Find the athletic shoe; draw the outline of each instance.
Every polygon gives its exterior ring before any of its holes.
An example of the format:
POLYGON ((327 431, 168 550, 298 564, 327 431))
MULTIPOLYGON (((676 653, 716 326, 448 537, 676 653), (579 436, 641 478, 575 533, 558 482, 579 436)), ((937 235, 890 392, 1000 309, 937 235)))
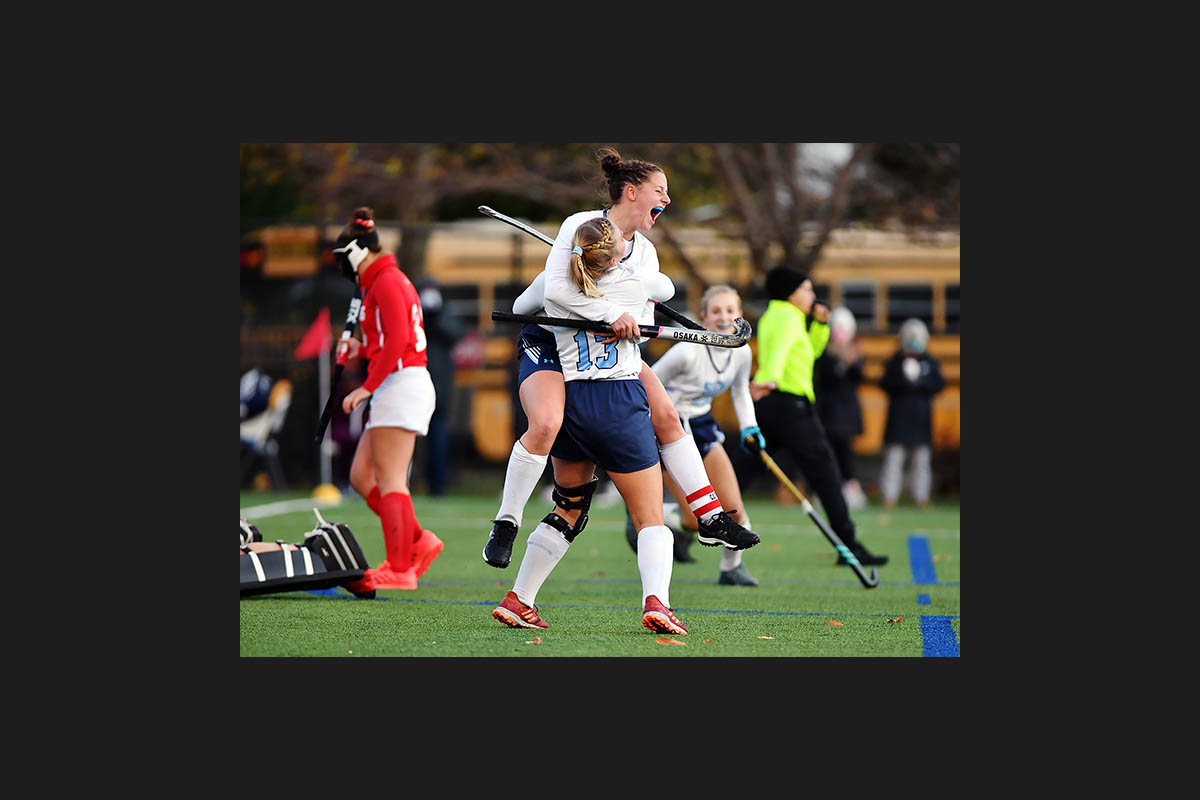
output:
POLYGON ((492 612, 493 617, 510 627, 541 628, 548 628, 548 624, 538 614, 537 606, 530 607, 523 604, 511 589, 506 594, 502 601, 492 612))
POLYGON ((411 566, 408 570, 400 571, 394 570, 388 561, 383 561, 376 568, 365 570, 364 579, 369 581, 372 588, 377 589, 396 589, 413 590, 417 589, 417 579, 415 570, 411 566))
POLYGON ((661 603, 656 595, 650 595, 646 598, 642 623, 647 628, 656 632, 678 634, 686 634, 688 631, 672 612, 673 610, 668 608, 661 603))
POLYGON ((517 533, 517 526, 511 522, 499 520, 493 520, 493 528, 482 552, 483 559, 488 565, 498 568, 506 568, 510 563, 513 544, 517 533))
POLYGON ((413 564, 417 578, 424 574, 443 549, 444 543, 429 530, 423 530, 421 535, 413 545, 413 564))
POLYGON ((709 517, 707 521, 699 520, 699 532, 697 537, 701 544, 708 546, 723 545, 729 549, 740 550, 754 546, 760 542, 760 537, 734 521, 727 511, 721 511, 709 517))
MULTIPOLYGON (((878 566, 886 564, 889 560, 887 556, 871 554, 866 548, 856 541, 848 547, 859 563, 865 566, 878 566)), ((836 562, 837 565, 847 565, 850 563, 840 553, 836 562)))
POLYGON ((733 569, 726 571, 721 571, 718 582, 719 584, 726 585, 756 586, 760 583, 749 573, 744 564, 740 564, 733 569))
POLYGON ((682 529, 672 529, 673 539, 673 556, 675 561, 681 563, 693 563, 697 560, 689 555, 688 549, 692 541, 692 533, 682 529))

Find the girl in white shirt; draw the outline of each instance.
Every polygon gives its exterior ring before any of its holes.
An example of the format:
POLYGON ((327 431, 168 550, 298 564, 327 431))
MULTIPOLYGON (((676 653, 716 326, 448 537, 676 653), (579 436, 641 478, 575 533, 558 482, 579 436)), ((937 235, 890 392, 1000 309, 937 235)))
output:
MULTIPOLYGON (((611 208, 573 214, 564 221, 546 262, 546 270, 513 306, 517 313, 535 310, 538 279, 545 290, 539 307, 547 307, 547 298, 554 297, 559 307, 583 318, 608 323, 621 339, 639 335, 638 324, 653 324, 653 299, 669 299, 674 287, 660 271, 655 247, 641 232, 652 228, 657 217, 670 202, 665 174, 659 166, 639 160, 624 161, 615 150, 601 150, 601 166, 607 179, 611 208), (617 264, 639 276, 647 296, 640 310, 627 308, 604 297, 589 297, 570 284, 569 266, 575 233, 581 224, 600 216, 610 220, 622 231, 626 247, 617 264)), ((507 567, 525 504, 541 479, 551 447, 562 425, 566 375, 583 362, 561 363, 555 338, 543 326, 529 325, 522 329, 518 351, 519 364, 518 393, 530 426, 514 445, 507 468, 502 502, 483 552, 484 562, 499 568, 507 567)), ((684 430, 673 404, 655 373, 643 364, 639 377, 646 390, 663 467, 685 493, 688 507, 699 520, 700 542, 739 550, 757 544, 760 538, 734 521, 714 492, 693 438, 684 430)), ((612 344, 592 339, 588 347, 612 344)), ((588 503, 594 486, 584 496, 588 503)))
MULTIPOLYGON (((679 414, 684 428, 693 437, 702 456, 706 472, 719 496, 737 510, 730 515, 748 530, 751 522, 744 508, 735 470, 722 444, 726 438, 711 413, 712 399, 729 390, 740 429, 739 442, 748 453, 746 438, 753 437, 760 448, 765 446, 757 421, 749 388, 752 354, 749 347, 723 348, 679 342, 652 365, 679 414)), ((702 296, 700 319, 708 330, 731 333, 734 320, 742 316, 740 296, 731 285, 713 285, 702 296)), ((741 551, 722 548, 719 584, 755 586, 759 583, 744 567, 741 551)), ((679 504, 684 530, 695 531, 698 527, 696 518, 689 508, 685 493, 667 474, 663 482, 679 504)))

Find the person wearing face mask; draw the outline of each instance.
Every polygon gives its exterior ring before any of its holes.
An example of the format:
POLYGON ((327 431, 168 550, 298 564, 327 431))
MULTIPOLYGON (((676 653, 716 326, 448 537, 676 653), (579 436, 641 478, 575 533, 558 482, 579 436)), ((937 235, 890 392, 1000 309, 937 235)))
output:
POLYGON ((400 270, 394 254, 382 252, 372 209, 365 206, 357 208, 337 239, 334 255, 344 275, 357 283, 364 294, 360 318, 363 341, 350 337, 339 339, 338 348, 346 347, 345 360, 363 356, 369 362, 365 381, 343 398, 342 409, 348 415, 367 401, 365 429, 356 448, 350 470, 350 484, 365 499, 369 508, 380 517, 387 558, 374 568, 365 570, 363 579, 348 585, 355 593, 378 589, 417 589, 417 579, 443 549, 443 543, 431 532, 422 528, 415 514, 407 481, 417 436, 426 436, 436 403, 436 392, 427 367, 427 344, 420 299, 410 279, 400 270))
POLYGON ((931 454, 932 440, 932 398, 946 386, 938 360, 926 352, 929 334, 922 320, 913 318, 905 321, 899 331, 900 347, 886 363, 880 386, 889 396, 880 484, 885 508, 895 507, 901 493, 904 463, 907 455, 911 461, 910 484, 913 499, 920 508, 929 507, 932 484, 931 454))
MULTIPOLYGON (((816 301, 812 283, 805 272, 787 265, 780 265, 769 271, 766 278, 769 303, 757 326, 758 348, 758 368, 750 387, 759 424, 770 454, 780 451, 789 453, 817 494, 832 529, 862 565, 886 565, 888 556, 871 554, 858 539, 843 493, 843 480, 833 449, 814 407, 813 377, 815 360, 822 354, 830 338, 828 305, 816 301)), ((842 565, 850 563, 839 553, 837 564, 842 565)))

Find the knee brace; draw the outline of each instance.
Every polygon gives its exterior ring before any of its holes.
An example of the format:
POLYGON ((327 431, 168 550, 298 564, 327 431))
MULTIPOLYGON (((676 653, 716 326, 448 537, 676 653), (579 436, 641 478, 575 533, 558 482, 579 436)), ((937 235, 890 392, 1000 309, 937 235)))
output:
POLYGON ((574 526, 570 526, 563 518, 553 512, 547 515, 542 521, 560 531, 569 544, 584 528, 588 520, 588 511, 593 495, 598 484, 598 479, 594 477, 586 484, 575 487, 563 487, 555 481, 552 497, 557 506, 569 510, 580 509, 581 512, 574 526), (580 496, 580 500, 571 500, 570 496, 580 496))

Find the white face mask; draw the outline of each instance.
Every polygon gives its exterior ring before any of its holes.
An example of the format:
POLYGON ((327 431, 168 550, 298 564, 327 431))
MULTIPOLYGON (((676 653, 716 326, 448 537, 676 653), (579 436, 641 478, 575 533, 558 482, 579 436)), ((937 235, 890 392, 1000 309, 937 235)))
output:
POLYGON ((332 249, 335 258, 341 266, 343 274, 350 280, 356 280, 357 268, 366 257, 369 252, 367 248, 358 246, 357 240, 353 240, 343 247, 332 249))

